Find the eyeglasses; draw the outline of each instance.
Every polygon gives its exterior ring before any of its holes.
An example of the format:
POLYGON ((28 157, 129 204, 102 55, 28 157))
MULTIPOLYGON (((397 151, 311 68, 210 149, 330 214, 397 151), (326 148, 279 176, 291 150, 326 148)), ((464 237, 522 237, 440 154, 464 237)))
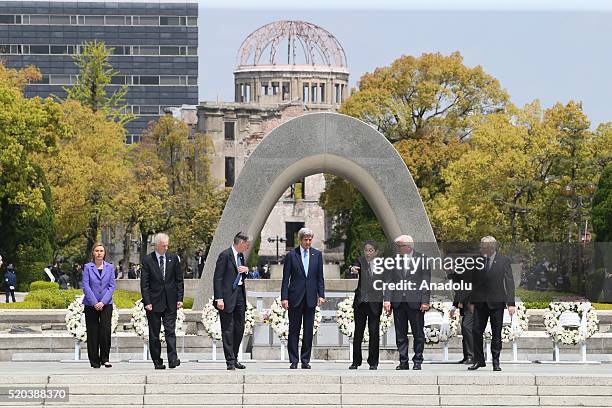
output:
POLYGON ((396 243, 394 244, 398 247, 406 247, 410 246, 410 244, 402 243, 396 243))

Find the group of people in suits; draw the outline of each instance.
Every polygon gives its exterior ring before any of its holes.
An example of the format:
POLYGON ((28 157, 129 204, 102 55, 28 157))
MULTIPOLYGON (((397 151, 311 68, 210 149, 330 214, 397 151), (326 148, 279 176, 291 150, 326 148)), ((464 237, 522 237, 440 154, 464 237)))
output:
MULTIPOLYGON (((427 288, 410 290, 391 291, 387 290, 382 291, 374 289, 374 280, 381 278, 372 272, 373 268, 372 262, 378 254, 377 243, 367 240, 364 244, 364 255, 356 260, 351 267, 351 272, 360 274, 353 303, 355 324, 353 355, 349 369, 357 369, 362 363, 362 355, 361 344, 367 322, 370 339, 368 349, 368 363, 371 370, 376 370, 379 362, 379 337, 380 319, 382 312, 389 313, 393 310, 396 342, 399 354, 399 364, 397 370, 409 370, 408 341, 408 322, 413 336, 413 370, 421 370, 425 342, 424 327, 424 314, 429 309, 430 292, 427 288)), ((467 370, 475 370, 486 366, 483 345, 483 335, 489 319, 492 333, 491 348, 493 371, 501 371, 499 359, 502 347, 501 335, 504 311, 507 306, 510 315, 515 314, 515 305, 514 282, 509 258, 497 252, 497 243, 494 237, 489 236, 482 238, 480 244, 480 254, 483 259, 482 267, 469 270, 464 274, 449 273, 449 278, 464 281, 472 284, 471 291, 462 291, 455 293, 453 314, 458 307, 462 317, 462 330, 464 358, 461 363, 471 364, 467 370)), ((384 281, 394 283, 405 281, 416 283, 414 288, 419 288, 422 281, 431 282, 431 271, 422 263, 413 271, 395 268, 384 272, 384 281)), ((397 254, 418 258, 423 255, 413 250, 414 244, 413 239, 407 235, 401 235, 394 240, 395 249, 397 254)))
MULTIPOLYGON (((311 247, 314 234, 309 228, 301 228, 298 233, 299 246, 289 252, 285 258, 281 291, 281 302, 283 309, 288 310, 289 324, 288 345, 287 345, 291 369, 297 369, 300 361, 302 369, 310 369, 315 312, 316 308, 325 302, 325 294, 322 253, 311 247), (300 333, 303 329, 301 348, 298 353, 300 333)), ((237 358, 244 330, 246 303, 246 294, 244 280, 248 278, 248 267, 246 266, 243 253, 249 249, 249 236, 239 233, 234 238, 233 245, 220 253, 216 263, 213 280, 215 306, 219 312, 222 331, 222 340, 227 369, 231 370, 247 368, 237 358)))
MULTIPOLYGON (((141 288, 142 299, 148 320, 150 353, 155 369, 165 369, 161 354, 160 330, 163 323, 165 332, 169 367, 174 368, 181 365, 177 355, 175 329, 177 310, 183 306, 183 297, 184 291, 183 276, 180 270, 178 255, 168 252, 169 236, 163 233, 158 233, 153 240, 156 249, 142 259, 141 288)), ((95 243, 92 249, 92 261, 84 265, 82 282, 84 295, 83 301, 87 334, 87 347, 90 364, 92 368, 112 367, 109 358, 111 342, 111 325, 113 305, 113 295, 115 288, 115 266, 105 261, 106 249, 102 243, 95 243)))
MULTIPOLYGON (((351 272, 359 276, 353 304, 355 323, 353 355, 349 369, 357 369, 362 363, 362 343, 366 326, 370 337, 367 362, 371 370, 376 370, 379 364, 380 322, 381 314, 393 311, 396 343, 399 354, 398 370, 409 370, 408 325, 413 337, 413 370, 421 370, 425 343, 424 316, 430 305, 430 292, 428 288, 421 288, 421 282, 431 282, 431 272, 425 263, 418 263, 414 270, 393 268, 384 272, 383 279, 386 283, 414 282, 413 290, 379 290, 374 283, 381 276, 374 273, 373 261, 378 255, 377 242, 367 241, 363 245, 364 254, 352 263, 351 272)), ((493 370, 500 371, 499 358, 502 346, 501 335, 504 310, 507 306, 510 315, 515 314, 514 285, 509 258, 496 252, 497 244, 494 237, 483 237, 480 244, 480 252, 484 260, 483 267, 474 269, 464 276, 452 275, 453 279, 462 279, 472 282, 472 291, 456 293, 455 304, 463 317, 462 328, 464 351, 464 363, 471 363, 467 370, 474 370, 486 366, 483 348, 483 336, 488 320, 491 322, 492 337, 491 346, 493 370)), ((303 227, 298 233, 299 245, 285 256, 281 289, 281 305, 288 313, 289 320, 288 351, 291 369, 297 369, 300 362, 302 369, 310 369, 315 313, 317 307, 325 303, 325 290, 322 253, 312 247, 314 231, 303 227), (301 349, 298 351, 301 331, 301 349)), ((155 369, 166 369, 161 354, 160 330, 163 323, 167 346, 168 366, 173 369, 181 364, 176 349, 175 331, 177 310, 183 306, 184 285, 178 255, 168 252, 169 236, 160 232, 154 238, 155 250, 142 259, 141 293, 148 320, 150 353, 155 369)), ((250 237, 240 232, 235 235, 231 246, 218 255, 213 278, 214 304, 219 313, 222 332, 222 341, 227 370, 247 368, 237 359, 245 325, 246 301, 245 281, 249 271, 244 255, 250 247, 250 237)), ((102 243, 96 243, 92 250, 92 262, 85 265, 83 275, 84 306, 86 319, 88 355, 92 368, 110 367, 111 321, 115 283, 114 266, 105 261, 106 251, 102 243)), ((414 240, 408 235, 401 235, 394 240, 395 252, 401 256, 418 258, 423 255, 414 250, 414 240)))

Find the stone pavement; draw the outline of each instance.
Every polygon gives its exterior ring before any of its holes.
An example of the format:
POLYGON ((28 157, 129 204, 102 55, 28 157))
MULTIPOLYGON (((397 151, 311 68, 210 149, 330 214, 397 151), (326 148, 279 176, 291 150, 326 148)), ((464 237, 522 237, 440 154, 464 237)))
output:
POLYGON ((612 405, 612 365, 586 365, 502 364, 503 372, 493 373, 490 366, 475 372, 467 372, 465 365, 451 364, 426 364, 421 371, 395 371, 395 363, 382 363, 378 371, 370 371, 365 367, 349 372, 347 363, 313 362, 311 370, 288 370, 288 363, 246 363, 247 370, 226 371, 223 363, 185 363, 173 370, 154 370, 151 363, 117 363, 110 369, 93 369, 86 363, 34 363, 0 362, 0 385, 5 391, 7 386, 19 388, 36 387, 51 390, 55 387, 67 386, 70 394, 68 402, 55 402, 51 399, 20 403, 3 399, 0 405, 17 407, 46 406, 178 407, 199 406, 232 407, 382 407, 394 406, 413 407, 484 407, 502 406, 525 407, 543 406, 552 407, 599 407, 612 405))

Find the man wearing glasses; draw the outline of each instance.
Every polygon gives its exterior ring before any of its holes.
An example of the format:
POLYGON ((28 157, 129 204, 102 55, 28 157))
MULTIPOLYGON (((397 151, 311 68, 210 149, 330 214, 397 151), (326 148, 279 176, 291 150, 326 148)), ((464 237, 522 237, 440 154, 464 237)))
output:
MULTIPOLYGON (((424 313, 429 309, 430 293, 429 289, 421 289, 422 284, 425 280, 429 286, 431 273, 425 262, 420 263, 412 262, 403 262, 402 268, 397 267, 387 273, 387 282, 398 284, 403 282, 412 283, 404 290, 386 290, 384 294, 384 301, 383 305, 385 312, 389 314, 393 309, 396 340, 396 344, 399 352, 400 363, 395 369, 400 370, 409 370, 409 364, 408 349, 409 345, 408 334, 408 323, 409 321, 414 341, 413 348, 414 352, 413 363, 413 370, 421 370, 421 365, 423 361, 423 353, 425 344, 424 323, 424 313)), ((414 242, 410 235, 401 235, 393 241, 397 252, 403 259, 408 260, 412 258, 425 260, 422 254, 413 250, 414 242)))

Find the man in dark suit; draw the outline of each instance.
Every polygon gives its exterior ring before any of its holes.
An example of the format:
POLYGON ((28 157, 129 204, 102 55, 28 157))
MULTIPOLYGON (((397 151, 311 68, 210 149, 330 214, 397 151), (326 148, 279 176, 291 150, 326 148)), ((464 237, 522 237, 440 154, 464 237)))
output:
MULTIPOLYGON (((472 333, 473 329, 473 310, 469 307, 470 301, 471 290, 461 290, 455 291, 453 302, 453 308, 450 313, 451 319, 458 308, 461 318, 461 330, 462 338, 463 358, 458 364, 474 364, 474 346, 472 333)), ((452 280, 455 283, 463 283, 464 286, 472 283, 473 269, 465 267, 464 270, 459 271, 457 270, 447 274, 447 278, 452 280)), ((470 255, 469 257, 464 256, 461 258, 470 260, 474 257, 470 255)))
POLYGON ((149 345, 151 357, 154 363, 155 369, 165 369, 161 355, 161 345, 160 338, 161 322, 163 321, 167 346, 167 354, 170 368, 174 368, 180 365, 176 349, 176 337, 175 332, 177 309, 183 307, 184 284, 178 255, 168 252, 169 238, 165 233, 159 233, 154 238, 155 251, 142 258, 141 263, 142 270, 140 283, 142 298, 147 315, 149 330, 149 345))
POLYGON ((245 322, 246 300, 246 295, 244 282, 248 275, 248 270, 243 253, 249 249, 250 243, 248 237, 240 232, 234 237, 232 246, 221 252, 217 260, 213 279, 214 299, 216 307, 219 313, 222 331, 222 338, 224 353, 228 370, 242 369, 247 368, 237 360, 241 342, 243 338, 245 322))
POLYGON ((421 370, 425 343, 424 324, 424 313, 429 309, 430 297, 430 288, 421 288, 424 281, 429 286, 431 279, 431 273, 426 264, 426 256, 413 250, 414 240, 408 235, 401 235, 394 240, 397 253, 403 258, 415 260, 408 263, 408 268, 395 268, 387 273, 387 284, 396 284, 405 282, 412 285, 412 288, 397 290, 385 290, 383 307, 388 314, 393 310, 396 339, 400 360, 400 364, 395 369, 400 370, 409 370, 408 348, 409 344, 408 337, 408 321, 410 325, 414 344, 413 370, 421 370))
POLYGON ((288 350, 291 369, 296 369, 299 358, 303 369, 311 369, 309 362, 311 354, 313 335, 315 310, 318 305, 322 305, 325 301, 322 253, 311 246, 314 233, 309 228, 303 228, 298 231, 299 246, 287 254, 285 258, 281 291, 281 304, 288 312, 289 321, 288 350), (298 354, 298 343, 303 322, 303 338, 300 356, 298 354))
POLYGON ((377 254, 378 243, 372 241, 366 241, 364 244, 364 256, 358 258, 353 264, 351 268, 351 274, 359 274, 357 287, 355 293, 353 305, 355 326, 353 340, 353 350, 352 363, 348 369, 356 369, 362 364, 362 351, 361 346, 367 321, 369 335, 368 356, 368 363, 371 370, 376 370, 379 362, 380 322, 380 317, 382 313, 382 292, 374 289, 373 281, 380 278, 373 273, 372 263, 377 254))
POLYGON ((499 360, 502 347, 501 335, 503 320, 504 308, 508 305, 508 311, 511 316, 515 313, 515 290, 510 258, 496 252, 497 243, 494 237, 488 236, 481 239, 480 248, 481 258, 483 267, 476 269, 474 273, 471 300, 473 304, 474 316, 473 334, 474 342, 474 364, 467 369, 474 370, 486 366, 483 348, 483 336, 487 323, 490 318, 492 336, 491 345, 492 362, 494 371, 501 371, 499 360))

